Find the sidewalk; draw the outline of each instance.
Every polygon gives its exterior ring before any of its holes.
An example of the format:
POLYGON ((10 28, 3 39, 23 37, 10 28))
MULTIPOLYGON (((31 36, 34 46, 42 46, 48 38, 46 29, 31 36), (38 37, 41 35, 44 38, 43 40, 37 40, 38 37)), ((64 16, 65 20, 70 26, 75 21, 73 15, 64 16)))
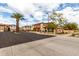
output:
POLYGON ((53 33, 41 32, 31 32, 29 33, 34 33, 44 35, 53 35, 54 37, 54 34, 53 33))

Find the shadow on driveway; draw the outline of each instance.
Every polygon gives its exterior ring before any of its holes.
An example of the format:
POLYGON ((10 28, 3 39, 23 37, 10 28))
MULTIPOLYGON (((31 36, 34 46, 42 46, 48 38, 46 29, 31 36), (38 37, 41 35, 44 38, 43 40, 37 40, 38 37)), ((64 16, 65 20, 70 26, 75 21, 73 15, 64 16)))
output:
POLYGON ((6 32, 0 32, 0 48, 6 47, 19 44, 33 41, 38 40, 44 39, 47 38, 52 37, 54 36, 48 35, 42 35, 33 33, 23 32, 18 33, 6 32))

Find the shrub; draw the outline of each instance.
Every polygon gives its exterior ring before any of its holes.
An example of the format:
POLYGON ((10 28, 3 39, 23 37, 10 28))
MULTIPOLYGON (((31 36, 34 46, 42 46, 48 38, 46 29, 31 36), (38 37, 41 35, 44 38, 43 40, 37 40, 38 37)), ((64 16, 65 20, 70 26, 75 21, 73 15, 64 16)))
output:
POLYGON ((63 28, 66 29, 70 30, 74 30, 78 29, 78 25, 75 23, 66 23, 68 24, 64 24, 63 28))

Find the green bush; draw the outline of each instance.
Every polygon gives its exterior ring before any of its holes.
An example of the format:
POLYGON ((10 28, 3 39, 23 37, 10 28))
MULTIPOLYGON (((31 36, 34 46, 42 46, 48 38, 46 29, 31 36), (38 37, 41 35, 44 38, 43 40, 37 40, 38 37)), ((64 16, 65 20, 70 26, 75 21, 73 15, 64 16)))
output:
POLYGON ((70 30, 74 30, 78 29, 78 25, 75 23, 66 23, 68 24, 64 24, 63 28, 66 29, 70 30))
POLYGON ((57 28, 57 24, 56 24, 52 22, 50 24, 49 22, 47 28, 52 29, 56 29, 57 28))

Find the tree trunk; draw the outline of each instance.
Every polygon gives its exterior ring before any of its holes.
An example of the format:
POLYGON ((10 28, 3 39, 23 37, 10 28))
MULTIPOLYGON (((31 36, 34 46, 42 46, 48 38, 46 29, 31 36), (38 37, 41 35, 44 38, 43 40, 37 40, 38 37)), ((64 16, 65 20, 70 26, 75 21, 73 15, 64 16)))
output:
POLYGON ((16 32, 19 32, 19 20, 17 18, 16 23, 16 32))
POLYGON ((54 35, 56 35, 56 29, 54 29, 54 35))

